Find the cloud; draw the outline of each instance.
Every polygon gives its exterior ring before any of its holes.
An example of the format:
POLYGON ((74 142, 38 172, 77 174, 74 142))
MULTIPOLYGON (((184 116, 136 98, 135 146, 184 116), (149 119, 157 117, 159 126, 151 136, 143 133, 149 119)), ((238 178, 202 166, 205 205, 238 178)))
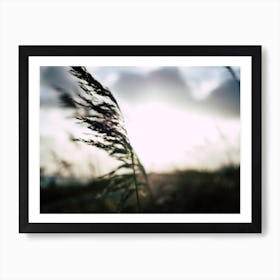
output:
POLYGON ((49 67, 40 67, 40 81, 42 85, 51 87, 54 86, 59 86, 63 85, 66 87, 73 83, 71 83, 71 81, 69 73, 69 67, 51 66, 47 66, 49 67))
POLYGON ((191 97, 189 88, 186 82, 181 75, 181 74, 177 67, 161 67, 161 68, 148 72, 124 72, 120 73, 118 78, 112 87, 113 92, 115 92, 119 97, 131 102, 154 101, 158 100, 162 102, 166 102, 175 103, 179 106, 182 102, 187 104, 191 97))
MULTIPOLYGON (((235 117, 239 116, 240 110, 240 97, 239 86, 226 69, 225 67, 153 67, 117 67, 87 67, 92 75, 102 83, 105 87, 109 87, 117 98, 131 106, 143 102, 162 102, 171 106, 175 106, 187 109, 224 117, 235 117)), ((59 99, 61 92, 55 89, 60 88, 71 95, 80 91, 77 82, 69 72, 69 67, 41 67, 41 106, 61 106, 59 99)), ((239 68, 234 68, 235 72, 239 78, 239 68)))
POLYGON ((72 93, 79 91, 78 86, 72 76, 69 72, 69 67, 53 66, 46 67, 40 67, 40 102, 41 106, 59 106, 59 97, 61 93, 55 89, 59 87, 70 94, 74 94, 72 93))
POLYGON ((240 113, 240 85, 235 80, 231 79, 227 79, 227 80, 223 82, 220 86, 213 90, 206 99, 202 100, 201 104, 203 108, 212 114, 221 115, 225 117, 239 117, 240 113))
MULTIPOLYGON (((225 67, 221 66, 192 66, 188 67, 178 67, 183 76, 187 81, 191 89, 191 93, 194 99, 203 99, 207 97, 210 93, 227 79, 231 78, 231 74, 229 72, 225 67)), ((235 69, 235 72, 238 73, 238 69, 235 69)))

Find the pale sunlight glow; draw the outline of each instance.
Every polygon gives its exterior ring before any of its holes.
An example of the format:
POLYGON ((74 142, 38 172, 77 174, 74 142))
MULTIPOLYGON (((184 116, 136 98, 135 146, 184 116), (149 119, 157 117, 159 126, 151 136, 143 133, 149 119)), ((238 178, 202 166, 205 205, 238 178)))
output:
MULTIPOLYGON (((226 120, 171 107, 166 104, 153 102, 139 105, 134 105, 122 103, 128 133, 133 145, 145 167, 150 172, 165 172, 188 168, 207 169, 213 169, 221 167, 227 164, 239 164, 239 153, 233 152, 239 150, 239 135, 240 131, 239 120, 226 120)), ((50 164, 51 159, 50 155, 46 156, 48 149, 58 151, 60 155, 63 159, 70 160, 75 166, 80 175, 85 175, 89 172, 88 167, 88 163, 92 163, 96 168, 97 174, 103 174, 111 170, 117 163, 109 157, 103 152, 94 147, 81 143, 77 148, 68 139, 68 133, 81 136, 88 131, 84 128, 79 127, 72 119, 67 118, 64 112, 60 110, 53 110, 50 112, 46 112, 47 120, 46 119, 47 126, 44 122, 44 110, 41 110, 41 122, 44 127, 42 132, 42 136, 47 138, 47 134, 55 136, 50 144, 46 142, 42 151, 41 161, 43 166, 48 166, 51 170, 56 168, 50 164)))
MULTIPOLYGON (((148 103, 133 107, 129 106, 125 106, 124 110, 126 117, 126 122, 129 135, 134 146, 144 164, 149 171, 171 171, 175 169, 188 168, 199 168, 214 169, 229 163, 227 156, 233 149, 239 149, 239 120, 234 120, 228 121, 221 119, 182 110, 170 107, 161 103, 148 103), (201 150, 199 153, 197 149, 201 150)), ((232 158, 230 163, 239 163, 239 158, 232 158)))

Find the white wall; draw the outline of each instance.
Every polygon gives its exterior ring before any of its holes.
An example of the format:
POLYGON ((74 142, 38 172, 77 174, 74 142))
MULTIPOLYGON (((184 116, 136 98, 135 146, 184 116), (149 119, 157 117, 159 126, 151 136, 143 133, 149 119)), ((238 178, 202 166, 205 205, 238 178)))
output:
POLYGON ((1 241, 0 249, 1 259, 0 266, 2 279, 126 279, 261 279, 265 280, 280 279, 280 211, 278 202, 280 198, 279 158, 280 154, 279 122, 280 118, 280 89, 279 85, 280 61, 280 10, 279 1, 267 0, 237 0, 231 1, 219 0, 173 1, 155 0, 130 1, 50 0, 7 0, 1 2, 1 58, 0 62, 1 72, 0 110, 1 132, 0 140, 1 180, 0 207, 1 223, 0 227, 1 241), (18 44, 212 44, 263 44, 263 213, 264 226, 262 235, 81 235, 34 235, 18 234, 18 98, 18 44))

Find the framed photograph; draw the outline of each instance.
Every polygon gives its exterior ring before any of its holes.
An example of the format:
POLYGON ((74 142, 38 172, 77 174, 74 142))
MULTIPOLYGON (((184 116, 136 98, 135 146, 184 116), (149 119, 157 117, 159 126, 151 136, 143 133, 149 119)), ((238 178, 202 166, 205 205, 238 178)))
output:
POLYGON ((261 46, 19 46, 19 121, 20 149, 19 212, 19 233, 261 233, 261 46))

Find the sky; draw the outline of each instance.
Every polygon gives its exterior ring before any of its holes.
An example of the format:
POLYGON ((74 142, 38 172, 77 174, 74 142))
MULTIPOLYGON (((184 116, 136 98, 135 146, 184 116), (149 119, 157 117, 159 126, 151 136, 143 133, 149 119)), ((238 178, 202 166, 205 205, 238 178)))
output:
MULTIPOLYGON (((239 84, 226 67, 156 67, 109 66, 104 67, 87 67, 88 71, 104 86, 109 88, 118 101, 124 116, 129 137, 140 159, 148 172, 168 172, 187 169, 216 169, 229 164, 239 164, 240 158, 240 99, 239 84)), ((61 88, 73 96, 80 90, 77 81, 69 72, 70 67, 40 67, 40 156, 41 166, 46 174, 52 175, 58 173, 59 165, 55 159, 58 157, 70 163, 71 167, 65 176, 72 176, 83 177, 98 176, 109 171, 118 164, 103 151, 85 144, 77 144, 69 140, 69 135, 80 136, 89 132, 72 117, 73 111, 68 108, 63 108, 59 99, 60 93, 56 88, 61 88)), ((239 80, 240 74, 240 67, 231 67, 239 80)))

